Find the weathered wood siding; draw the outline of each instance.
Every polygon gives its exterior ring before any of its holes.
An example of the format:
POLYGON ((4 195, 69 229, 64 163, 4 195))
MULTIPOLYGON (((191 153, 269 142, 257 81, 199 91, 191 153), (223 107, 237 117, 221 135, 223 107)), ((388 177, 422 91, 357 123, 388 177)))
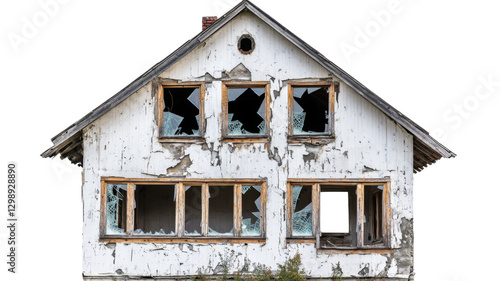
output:
POLYGON ((313 82, 322 79, 337 79, 267 25, 251 14, 244 12, 220 30, 199 47, 161 75, 161 79, 172 79, 180 82, 195 81, 207 81, 205 97, 206 144, 162 144, 157 141, 158 129, 155 118, 157 99, 156 80, 149 83, 129 98, 93 123, 84 130, 84 169, 83 202, 84 210, 83 250, 83 272, 85 276, 178 276, 221 273, 223 261, 230 261, 230 271, 234 272, 248 265, 250 270, 259 262, 277 269, 276 265, 297 253, 301 254, 306 273, 312 277, 330 277, 332 265, 340 262, 345 276, 383 276, 407 278, 413 265, 412 200, 412 136, 344 84, 340 83, 340 93, 335 103, 335 141, 325 145, 315 146, 288 143, 287 81, 294 79, 308 79, 313 82), (268 187, 267 212, 267 242, 263 244, 203 244, 99 243, 100 177, 115 176, 134 178, 153 178, 163 175, 169 176, 167 169, 176 166, 183 157, 189 157, 192 164, 177 169, 174 175, 189 178, 266 178, 268 187), (314 244, 286 244, 285 196, 287 178, 377 178, 390 177, 392 190, 390 201, 392 209, 391 246, 397 250, 389 254, 331 254, 317 251, 314 244), (241 63, 251 72, 251 81, 271 81, 271 137, 269 143, 251 143, 237 144, 221 142, 221 77, 241 63), (251 34, 256 40, 256 50, 250 55, 241 55, 237 49, 238 35, 251 34))

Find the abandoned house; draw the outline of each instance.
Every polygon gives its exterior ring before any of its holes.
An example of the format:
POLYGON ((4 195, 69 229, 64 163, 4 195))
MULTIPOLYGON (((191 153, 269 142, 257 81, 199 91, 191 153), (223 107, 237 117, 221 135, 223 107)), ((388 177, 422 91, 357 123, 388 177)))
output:
POLYGON ((189 279, 200 274, 214 278, 223 274, 250 273, 261 264, 277 271, 278 265, 300 253, 306 278, 330 278, 333 265, 340 265, 344 279, 410 280, 413 275, 413 175, 439 159, 455 157, 454 153, 432 138, 428 133, 315 50, 249 1, 243 1, 218 19, 205 18, 201 32, 108 100, 52 139, 53 145, 41 156, 66 158, 83 167, 83 279, 88 280, 119 280, 157 278, 189 279))

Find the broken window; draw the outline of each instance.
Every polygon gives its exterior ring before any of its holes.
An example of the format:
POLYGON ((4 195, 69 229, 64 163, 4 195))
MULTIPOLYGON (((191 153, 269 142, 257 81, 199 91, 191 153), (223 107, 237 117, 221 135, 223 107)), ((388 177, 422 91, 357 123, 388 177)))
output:
POLYGON ((331 111, 334 109, 330 106, 333 99, 331 85, 308 86, 301 84, 292 84, 291 89, 292 89, 291 98, 292 107, 291 134, 296 135, 327 134, 331 133, 331 111))
POLYGON ((383 194, 384 188, 383 184, 378 186, 365 186, 364 195, 364 208, 365 212, 364 229, 364 245, 374 245, 383 244, 383 194))
POLYGON ((233 223, 234 219, 233 210, 233 205, 234 195, 233 186, 210 186, 209 189, 209 235, 218 236, 233 236, 233 223))
POLYGON ((292 205, 293 203, 292 211, 293 209, 292 218, 293 223, 292 232, 292 236, 310 236, 313 234, 312 217, 312 186, 308 185, 308 186, 297 185, 292 187, 292 205))
POLYGON ((359 182, 340 180, 304 180, 303 183, 296 181, 288 183, 287 203, 288 233, 289 238, 301 237, 303 239, 308 237, 315 242, 318 248, 346 249, 365 248, 380 248, 389 246, 388 237, 390 211, 388 201, 389 183, 381 180, 368 180, 359 182))
POLYGON ((175 193, 175 186, 171 185, 137 185, 135 189, 135 215, 134 234, 139 235, 174 235, 175 233, 176 210, 175 193))
POLYGON ((268 122, 267 109, 268 100, 267 98, 268 86, 264 83, 255 83, 246 87, 246 85, 234 84, 226 84, 224 86, 224 107, 226 124, 225 129, 225 135, 231 137, 246 136, 266 136, 266 127, 268 122))
POLYGON ((170 240, 183 238, 185 242, 187 238, 200 239, 217 239, 217 237, 245 237, 249 239, 262 238, 264 227, 262 220, 265 208, 265 185, 263 181, 257 180, 233 181, 235 182, 224 181, 193 179, 188 181, 167 179, 136 180, 130 179, 125 179, 125 183, 111 183, 115 178, 103 179, 103 191, 105 195, 101 217, 105 218, 105 223, 101 224, 102 239, 114 239, 113 235, 123 235, 130 239, 160 239, 164 236, 170 240))
POLYGON ((161 111, 161 120, 160 124, 162 137, 184 137, 189 136, 194 137, 201 136, 202 118, 200 118, 202 110, 203 92, 203 85, 198 85, 194 86, 188 85, 177 85, 163 86, 160 91, 161 111))
POLYGON ((357 243, 356 220, 356 186, 329 186, 321 185, 320 204, 320 229, 321 235, 320 239, 321 247, 356 247, 357 243))
POLYGON ((202 190, 201 186, 190 186, 186 185, 185 188, 185 235, 201 235, 202 231, 202 190))
POLYGON ((261 232, 260 228, 261 220, 261 185, 243 185, 241 193, 242 193, 242 209, 241 230, 242 236, 260 236, 261 232))
POLYGON ((125 234, 126 230, 126 226, 127 208, 126 209, 127 201, 127 184, 107 184, 106 203, 106 234, 110 235, 125 234))

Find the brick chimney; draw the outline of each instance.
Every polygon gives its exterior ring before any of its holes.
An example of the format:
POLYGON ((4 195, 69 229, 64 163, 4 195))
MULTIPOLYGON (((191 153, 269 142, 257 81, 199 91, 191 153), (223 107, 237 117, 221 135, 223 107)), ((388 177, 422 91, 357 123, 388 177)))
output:
POLYGON ((212 16, 208 17, 202 17, 202 30, 204 30, 214 22, 218 19, 217 18, 216 16, 212 16))

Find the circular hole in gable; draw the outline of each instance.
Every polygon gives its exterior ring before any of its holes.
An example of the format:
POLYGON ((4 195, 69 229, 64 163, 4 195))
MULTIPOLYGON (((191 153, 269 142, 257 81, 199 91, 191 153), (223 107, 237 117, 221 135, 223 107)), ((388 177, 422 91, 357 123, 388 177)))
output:
POLYGON ((253 38, 250 35, 246 34, 241 36, 238 42, 238 48, 241 53, 246 55, 247 54, 251 54, 253 51, 255 47, 255 42, 253 38))

